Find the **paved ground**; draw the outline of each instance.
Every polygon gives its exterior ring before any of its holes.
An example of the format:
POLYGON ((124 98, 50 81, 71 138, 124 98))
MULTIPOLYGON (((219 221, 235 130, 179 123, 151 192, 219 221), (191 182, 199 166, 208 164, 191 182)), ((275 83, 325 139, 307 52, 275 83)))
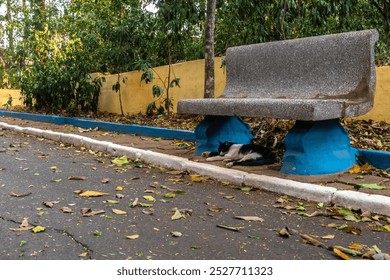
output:
MULTIPOLYGON (((194 144, 190 142, 167 140, 133 135, 113 133, 102 131, 87 130, 67 125, 65 126, 19 119, 1 117, 0 120, 10 124, 20 125, 26 127, 31 127, 67 133, 77 134, 83 136, 99 140, 113 142, 121 145, 159 152, 165 154, 177 156, 199 162, 205 162, 204 158, 200 157, 195 157, 193 152, 194 144)), ((274 177, 292 180, 300 182, 311 183, 323 186, 328 186, 336 188, 340 190, 349 190, 363 193, 388 196, 390 197, 390 173, 387 177, 381 176, 374 170, 368 170, 367 172, 352 174, 346 172, 337 174, 320 176, 301 176, 284 174, 279 172, 280 164, 257 167, 234 167, 234 169, 256 174, 266 175, 274 177), (356 188, 356 184, 376 184, 386 187, 382 190, 363 188, 356 188)), ((213 162, 212 165, 223 166, 221 163, 213 162)))
MULTIPOLYGON (((388 227, 390 223, 389 217, 366 212, 342 213, 339 208, 329 207, 264 191, 257 188, 247 189, 201 176, 192 176, 186 172, 168 170, 135 161, 120 167, 112 163, 113 156, 86 149, 69 146, 31 136, 24 136, 11 130, 1 130, 0 135, 2 143, 0 172, 1 200, 0 233, 2 240, 0 251, 3 259, 223 259, 339 259, 332 246, 348 247, 357 244, 366 252, 378 249, 387 254, 390 248, 388 227), (103 192, 108 195, 96 197, 80 197, 80 190, 91 190, 103 192), (24 230, 26 226, 45 227, 45 231, 33 233, 32 229, 24 230), (80 211, 85 208, 105 213, 94 212, 87 218, 80 211), (255 217, 258 221, 239 220, 236 216, 255 217), (283 238, 278 232, 286 227, 290 230, 283 238), (81 177, 85 180, 74 180, 70 176, 81 177), (28 218, 27 226, 24 218, 28 218)), ((73 127, 5 118, 0 119, 6 123, 83 135, 92 138, 201 161, 201 158, 193 158, 191 144, 180 141, 174 141, 98 131, 89 131, 73 127)), ((351 185, 332 181, 359 182, 365 181, 389 187, 389 181, 383 177, 363 175, 359 180, 356 175, 340 174, 313 178, 302 177, 293 179, 320 183, 327 182, 341 189, 351 185)), ((277 172, 277 165, 249 171, 254 173, 285 177, 277 172)), ((387 190, 358 190, 386 196, 387 190)), ((226 176, 235 172, 225 168, 226 176)), ((354 258, 363 258, 360 254, 354 258)))
MULTIPOLYGON (((352 215, 340 212, 338 208, 281 196, 255 188, 251 190, 185 172, 162 169, 135 160, 121 166, 112 162, 115 158, 107 154, 18 133, 11 130, 1 130, 0 135, 1 151, 0 174, 0 255, 3 260, 34 259, 47 260, 82 259, 119 260, 127 259, 154 260, 198 259, 249 260, 340 259, 334 248, 353 248, 362 254, 348 257, 360 259, 372 257, 380 252, 388 253, 390 248, 389 232, 385 230, 390 222, 388 217, 366 213, 356 212, 352 215), (103 196, 82 196, 85 191, 104 192, 103 196)), ((103 133, 105 137, 118 137, 103 133)), ((166 143, 160 140, 149 143, 166 143)))

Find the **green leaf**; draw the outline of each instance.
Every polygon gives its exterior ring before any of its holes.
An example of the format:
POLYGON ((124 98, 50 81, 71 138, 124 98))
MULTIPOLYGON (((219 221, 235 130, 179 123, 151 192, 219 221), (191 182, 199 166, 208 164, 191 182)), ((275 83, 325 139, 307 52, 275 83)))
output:
POLYGON ((129 160, 128 160, 127 156, 121 156, 123 157, 116 158, 111 161, 113 163, 118 165, 122 165, 129 164, 129 160))
POLYGON ((377 184, 357 184, 356 186, 359 188, 371 189, 378 190, 382 190, 387 188, 385 186, 381 186, 377 184))
POLYGON ((164 91, 162 87, 157 85, 155 85, 152 87, 152 91, 153 97, 160 97, 164 91))
POLYGON ((37 226, 35 227, 31 230, 35 233, 37 233, 42 232, 46 230, 46 228, 42 226, 37 226))

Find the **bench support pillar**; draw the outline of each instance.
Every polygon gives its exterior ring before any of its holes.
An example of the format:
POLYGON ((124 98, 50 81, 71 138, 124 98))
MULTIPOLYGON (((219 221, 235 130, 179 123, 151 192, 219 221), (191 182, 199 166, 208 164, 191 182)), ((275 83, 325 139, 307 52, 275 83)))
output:
POLYGON ((205 116, 204 120, 197 126, 195 130, 196 144, 195 155, 198 156, 205 152, 218 151, 218 149, 220 142, 231 141, 229 142, 246 144, 251 142, 253 138, 250 126, 240 118, 235 116, 205 116))
POLYGON ((330 174, 344 171, 350 169, 357 162, 356 158, 357 150, 350 146, 350 141, 347 130, 341 125, 339 119, 332 119, 321 121, 297 121, 294 127, 288 133, 285 138, 285 143, 286 149, 283 160, 281 172, 289 174, 304 175, 315 175, 330 174))

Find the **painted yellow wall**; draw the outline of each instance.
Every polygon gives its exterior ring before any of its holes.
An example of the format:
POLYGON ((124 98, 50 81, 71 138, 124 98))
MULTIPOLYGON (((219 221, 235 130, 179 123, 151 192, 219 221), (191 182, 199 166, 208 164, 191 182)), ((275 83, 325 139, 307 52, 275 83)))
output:
POLYGON ((12 98, 12 106, 17 106, 22 105, 22 101, 20 99, 20 92, 19 90, 11 89, 0 89, 0 108, 5 107, 2 105, 6 104, 10 95, 12 98))
MULTIPOLYGON (((141 81, 142 72, 138 71, 123 73, 119 75, 119 81, 121 85, 120 92, 124 114, 130 114, 145 113, 148 105, 153 101, 152 94, 152 85, 158 85, 162 86, 162 81, 157 77, 161 77, 162 80, 166 80, 168 73, 168 66, 154 67, 154 79, 152 83, 146 84, 141 81)), ((203 98, 204 70, 204 60, 197 60, 188 62, 175 64, 172 67, 171 80, 175 77, 180 79, 180 88, 176 87, 170 88, 170 98, 173 99, 174 109, 175 113, 178 99, 191 98, 203 98)), ((119 93, 112 90, 112 86, 118 82, 118 74, 114 75, 106 75, 99 100, 99 111, 104 112, 111 112, 119 114, 121 113, 119 98, 119 93)), ((224 68, 220 68, 221 64, 221 58, 215 58, 215 97, 220 96, 224 89, 226 80, 224 68)))
POLYGON ((374 99, 374 105, 372 110, 363 116, 359 117, 359 119, 372 119, 376 121, 385 121, 390 123, 390 66, 386 66, 382 67, 376 67, 376 89, 374 99))
MULTIPOLYGON (((148 104, 152 102, 152 88, 153 84, 159 84, 157 74, 154 74, 154 82, 146 85, 145 82, 140 82, 141 74, 139 70, 130 72, 119 74, 119 80, 121 85, 120 90, 124 114, 130 114, 145 113, 148 104)), ((173 72, 176 77, 180 79, 180 88, 174 87, 170 89, 170 94, 174 104, 174 112, 175 112, 178 99, 191 98, 203 98, 204 70, 204 60, 197 60, 173 65, 173 72)), ((361 119, 372 119, 376 121, 385 121, 390 123, 390 66, 377 67, 377 79, 374 106, 372 110, 366 115, 359 117, 361 119)), ((119 93, 115 92, 112 87, 118 80, 118 74, 113 75, 105 75, 106 80, 103 84, 99 100, 99 111, 121 114, 119 99, 119 93)), ((215 93, 216 97, 220 96, 223 92, 226 81, 225 70, 221 67, 221 58, 216 58, 215 63, 215 93)), ((10 93, 13 98, 13 105, 21 105, 19 98, 19 91, 15 90, 0 90, 0 107, 7 102, 10 93)), ((168 72, 168 66, 161 66, 154 69, 162 79, 166 79, 168 72)))

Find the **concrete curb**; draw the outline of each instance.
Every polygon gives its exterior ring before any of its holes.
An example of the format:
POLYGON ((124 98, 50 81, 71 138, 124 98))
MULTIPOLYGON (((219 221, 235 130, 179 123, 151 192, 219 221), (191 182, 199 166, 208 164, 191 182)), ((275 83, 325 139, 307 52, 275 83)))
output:
POLYGON ((204 163, 193 162, 185 158, 163 154, 148 150, 144 150, 120 145, 110 142, 104 141, 100 141, 90 138, 74 134, 62 133, 28 127, 27 128, 0 122, 0 128, 11 130, 21 133, 30 134, 35 136, 69 144, 79 147, 84 146, 90 149, 109 153, 114 156, 120 156, 125 155, 132 160, 140 160, 146 163, 171 169, 178 170, 184 170, 191 173, 195 173, 222 181, 226 181, 239 186, 249 186, 276 193, 283 194, 301 199, 329 204, 333 204, 354 209, 360 209, 370 211, 374 213, 390 216, 390 197, 377 195, 372 195, 350 191, 338 190, 335 188, 305 183, 263 175, 250 174, 246 172, 224 168, 204 163))

